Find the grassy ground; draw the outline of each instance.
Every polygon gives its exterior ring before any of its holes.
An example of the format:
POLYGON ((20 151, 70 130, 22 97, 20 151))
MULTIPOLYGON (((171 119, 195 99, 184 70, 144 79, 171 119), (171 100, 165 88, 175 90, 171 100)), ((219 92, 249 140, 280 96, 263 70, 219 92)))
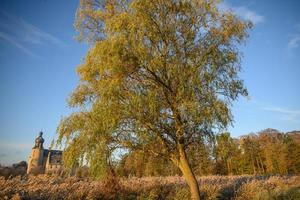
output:
MULTIPOLYGON (((138 200, 147 199, 176 199, 181 200, 190 199, 189 192, 184 180, 180 177, 152 177, 123 179, 109 178, 104 181, 95 181, 75 177, 63 178, 44 175, 39 176, 17 177, 5 180, 3 177, 0 177, 0 199, 140 199, 138 200)), ((199 178, 200 188, 203 199, 235 199, 239 200, 256 199, 300 199, 300 176, 211 176, 199 178)))

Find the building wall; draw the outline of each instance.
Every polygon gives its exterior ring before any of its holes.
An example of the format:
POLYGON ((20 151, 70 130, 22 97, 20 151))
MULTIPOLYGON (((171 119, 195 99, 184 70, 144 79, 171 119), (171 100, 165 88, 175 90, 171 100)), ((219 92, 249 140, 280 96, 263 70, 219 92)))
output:
POLYGON ((27 174, 40 174, 49 173, 51 174, 56 173, 60 173, 62 170, 63 169, 61 161, 61 157, 59 155, 56 159, 60 162, 57 162, 51 163, 50 156, 51 158, 51 150, 45 149, 33 148, 30 156, 29 157, 27 172, 27 174))
POLYGON ((57 174, 61 172, 62 170, 62 165, 60 164, 46 164, 45 173, 50 174, 57 174))
POLYGON ((32 173, 37 174, 44 173, 44 158, 43 160, 44 149, 33 148, 30 156, 29 159, 27 173, 32 173))

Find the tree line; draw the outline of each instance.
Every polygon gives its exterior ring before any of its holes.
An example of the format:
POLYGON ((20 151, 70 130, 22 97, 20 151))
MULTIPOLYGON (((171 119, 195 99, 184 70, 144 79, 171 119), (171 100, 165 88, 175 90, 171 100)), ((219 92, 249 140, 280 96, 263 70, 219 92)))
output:
MULTIPOLYGON (((251 133, 247 135, 240 136, 239 138, 234 138, 227 132, 203 140, 196 145, 190 146, 187 152, 191 166, 195 174, 199 176, 216 174, 219 175, 238 175, 245 174, 264 175, 279 174, 283 175, 290 174, 300 174, 300 132, 296 131, 284 133, 274 129, 266 129, 257 133, 251 133)), ((148 176, 159 176, 180 175, 180 171, 169 161, 159 156, 154 156, 150 153, 146 153, 140 150, 131 150, 116 164, 116 168, 120 176, 135 176, 139 177, 148 176)))

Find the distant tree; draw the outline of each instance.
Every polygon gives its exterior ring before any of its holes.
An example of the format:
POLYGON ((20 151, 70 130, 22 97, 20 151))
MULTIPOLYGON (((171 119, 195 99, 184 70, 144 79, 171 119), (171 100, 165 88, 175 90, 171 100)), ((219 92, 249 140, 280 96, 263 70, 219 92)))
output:
POLYGON ((257 135, 253 133, 240 137, 240 147, 242 152, 241 159, 242 164, 241 165, 242 170, 241 168, 242 173, 253 174, 261 174, 265 173, 265 166, 263 157, 264 153, 263 152, 263 148, 260 144, 260 142, 257 135))
POLYGON ((216 145, 215 149, 216 157, 216 164, 218 169, 217 173, 220 174, 237 174, 238 169, 238 162, 240 158, 240 152, 238 148, 238 144, 236 142, 232 137, 231 139, 230 133, 226 132, 216 136, 216 145))
POLYGON ((69 105, 73 107, 79 106, 79 111, 62 120, 58 128, 59 137, 58 144, 65 139, 67 147, 65 155, 66 163, 70 164, 75 160, 86 160, 90 165, 92 170, 100 170, 104 168, 105 163, 109 163, 115 148, 139 149, 150 152, 170 160, 180 169, 188 184, 193 199, 200 199, 198 183, 188 161, 186 150, 191 144, 195 143, 214 130, 225 128, 232 120, 230 109, 231 102, 237 99, 239 95, 248 95, 242 81, 238 76, 240 68, 238 45, 245 40, 250 23, 242 21, 231 13, 218 10, 217 1, 204 1, 154 0, 150 1, 140 0, 99 0, 82 0, 78 9, 76 26, 80 32, 79 39, 87 39, 92 46, 87 55, 84 62, 77 70, 80 77, 80 83, 69 99, 69 105))
POLYGON ((258 133, 260 145, 263 150, 265 160, 266 172, 272 174, 287 174, 287 151, 286 147, 284 143, 284 134, 274 129, 266 129, 258 133))
POLYGON ((11 165, 13 166, 1 166, 1 163, 0 166, 0 176, 2 176, 6 178, 18 176, 22 176, 26 175, 27 167, 27 162, 25 161, 21 161, 21 162, 13 164, 11 165))
POLYGON ((190 164, 193 170, 196 175, 205 175, 212 174, 213 172, 213 166, 212 155, 211 151, 212 151, 210 140, 200 140, 196 143, 191 144, 187 150, 187 155, 189 159, 190 164))
POLYGON ((146 176, 170 176, 178 174, 178 171, 170 161, 165 159, 164 157, 160 157, 152 154, 148 152, 144 152, 140 150, 135 150, 130 152, 124 156, 122 158, 118 164, 117 168, 119 173, 124 176, 128 177, 133 176, 141 177, 146 176))
POLYGON ((286 148, 287 156, 286 161, 287 159, 287 163, 288 173, 293 174, 300 174, 300 134, 299 130, 298 132, 294 131, 295 132, 290 132, 285 134, 285 141, 284 141, 286 148))

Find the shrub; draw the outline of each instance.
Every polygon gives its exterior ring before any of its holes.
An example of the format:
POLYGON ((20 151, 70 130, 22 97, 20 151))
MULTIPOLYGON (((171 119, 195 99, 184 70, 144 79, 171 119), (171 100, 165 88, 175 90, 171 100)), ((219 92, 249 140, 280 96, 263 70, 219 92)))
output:
POLYGON ((2 166, 0 164, 0 176, 2 176, 6 178, 6 179, 10 177, 20 176, 18 175, 22 176, 26 175, 27 167, 27 163, 25 161, 21 161, 21 162, 14 164, 13 165, 8 167, 2 166))
POLYGON ((289 199, 293 200, 296 199, 300 199, 300 178, 299 176, 291 177, 280 177, 277 176, 273 177, 268 178, 270 179, 264 180, 254 180, 245 184, 243 184, 236 194, 236 199, 239 200, 246 199, 244 200, 251 199, 258 199, 262 200, 266 199, 276 199, 281 200, 289 199))

